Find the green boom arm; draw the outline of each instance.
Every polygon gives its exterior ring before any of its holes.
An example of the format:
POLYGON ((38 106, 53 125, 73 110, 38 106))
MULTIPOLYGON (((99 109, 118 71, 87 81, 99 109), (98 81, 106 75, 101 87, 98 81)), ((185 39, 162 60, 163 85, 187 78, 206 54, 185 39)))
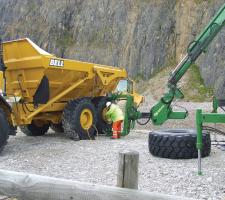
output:
POLYGON ((206 51, 206 49, 209 45, 225 24, 225 3, 218 12, 206 27, 203 31, 188 47, 186 55, 176 67, 174 71, 172 72, 168 82, 168 92, 164 94, 164 95, 157 104, 153 106, 150 112, 151 117, 153 124, 158 125, 163 124, 166 120, 171 119, 183 119, 187 116, 187 112, 173 112, 171 105, 172 101, 176 98, 179 99, 183 98, 182 92, 177 88, 177 84, 179 81, 190 67, 202 53, 206 51))

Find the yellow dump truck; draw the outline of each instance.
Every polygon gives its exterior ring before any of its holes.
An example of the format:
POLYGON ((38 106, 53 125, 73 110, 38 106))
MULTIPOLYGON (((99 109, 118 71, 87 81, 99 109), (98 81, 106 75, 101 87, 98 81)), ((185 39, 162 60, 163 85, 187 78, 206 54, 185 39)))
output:
POLYGON ((106 95, 113 92, 116 88, 119 82, 127 79, 127 73, 125 69, 90 63, 58 58, 54 55, 50 54, 39 47, 29 39, 25 38, 6 42, 1 42, 0 83, 0 122, 1 126, 0 135, 0 147, 5 145, 9 134, 13 134, 14 127, 19 126, 23 133, 29 136, 37 136, 44 135, 51 125, 53 130, 64 132, 70 138, 76 140, 94 138, 96 129, 100 132, 105 128, 109 126, 104 120, 103 114, 103 109, 107 100, 106 95))

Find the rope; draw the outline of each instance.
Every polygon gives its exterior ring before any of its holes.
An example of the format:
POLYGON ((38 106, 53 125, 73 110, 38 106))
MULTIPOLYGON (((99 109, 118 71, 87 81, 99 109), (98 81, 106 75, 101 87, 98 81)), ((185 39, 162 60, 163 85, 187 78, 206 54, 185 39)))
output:
POLYGON ((90 136, 88 129, 86 129, 89 139, 89 140, 93 140, 92 139, 90 136))
POLYGON ((94 125, 92 125, 96 131, 96 135, 98 139, 99 133, 97 127, 94 125))
MULTIPOLYGON (((225 142, 224 140, 220 140, 220 141, 216 139, 216 138, 215 136, 214 140, 210 141, 214 143, 211 144, 217 147, 217 148, 223 151, 225 151, 225 142)), ((203 130, 205 130, 213 132, 216 134, 225 135, 225 132, 222 131, 216 128, 208 126, 202 126, 203 130)))
MULTIPOLYGON (((98 130, 94 124, 90 125, 96 130, 97 139, 98 138, 99 134, 98 130)), ((89 140, 93 140, 91 137, 89 132, 88 129, 84 129, 88 132, 87 133, 89 140)))
POLYGON ((214 132, 221 135, 225 135, 225 132, 222 131, 216 128, 208 126, 202 126, 202 129, 205 130, 214 132))

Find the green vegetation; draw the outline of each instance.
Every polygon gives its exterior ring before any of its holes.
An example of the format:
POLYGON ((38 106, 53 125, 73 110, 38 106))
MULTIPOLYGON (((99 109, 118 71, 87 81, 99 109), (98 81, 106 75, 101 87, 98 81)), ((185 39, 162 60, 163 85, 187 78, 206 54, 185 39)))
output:
POLYGON ((184 86, 182 90, 185 96, 185 100, 187 100, 197 102, 210 101, 213 95, 213 91, 212 88, 210 88, 206 87, 202 78, 200 74, 199 67, 195 64, 193 65, 192 65, 188 71, 187 83, 184 86))

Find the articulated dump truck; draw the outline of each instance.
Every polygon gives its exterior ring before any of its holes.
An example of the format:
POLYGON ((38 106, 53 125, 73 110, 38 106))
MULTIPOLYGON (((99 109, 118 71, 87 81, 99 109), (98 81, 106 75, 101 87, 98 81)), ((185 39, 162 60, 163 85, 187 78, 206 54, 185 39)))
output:
POLYGON ((137 100, 136 105, 140 104, 142 97, 137 95, 133 92, 133 82, 127 78, 127 73, 125 69, 84 62, 58 58, 54 55, 50 54, 39 47, 30 40, 26 38, 1 43, 1 56, 0 87, 1 91, 0 100, 0 147, 3 147, 6 143, 9 135, 15 134, 16 127, 19 126, 22 132, 29 136, 39 136, 43 135, 48 131, 49 127, 56 131, 63 132, 70 138, 74 140, 95 138, 96 132, 101 133, 111 129, 111 125, 104 120, 104 110, 106 101, 111 98, 109 94, 113 95, 113 91, 132 93, 137 100))

